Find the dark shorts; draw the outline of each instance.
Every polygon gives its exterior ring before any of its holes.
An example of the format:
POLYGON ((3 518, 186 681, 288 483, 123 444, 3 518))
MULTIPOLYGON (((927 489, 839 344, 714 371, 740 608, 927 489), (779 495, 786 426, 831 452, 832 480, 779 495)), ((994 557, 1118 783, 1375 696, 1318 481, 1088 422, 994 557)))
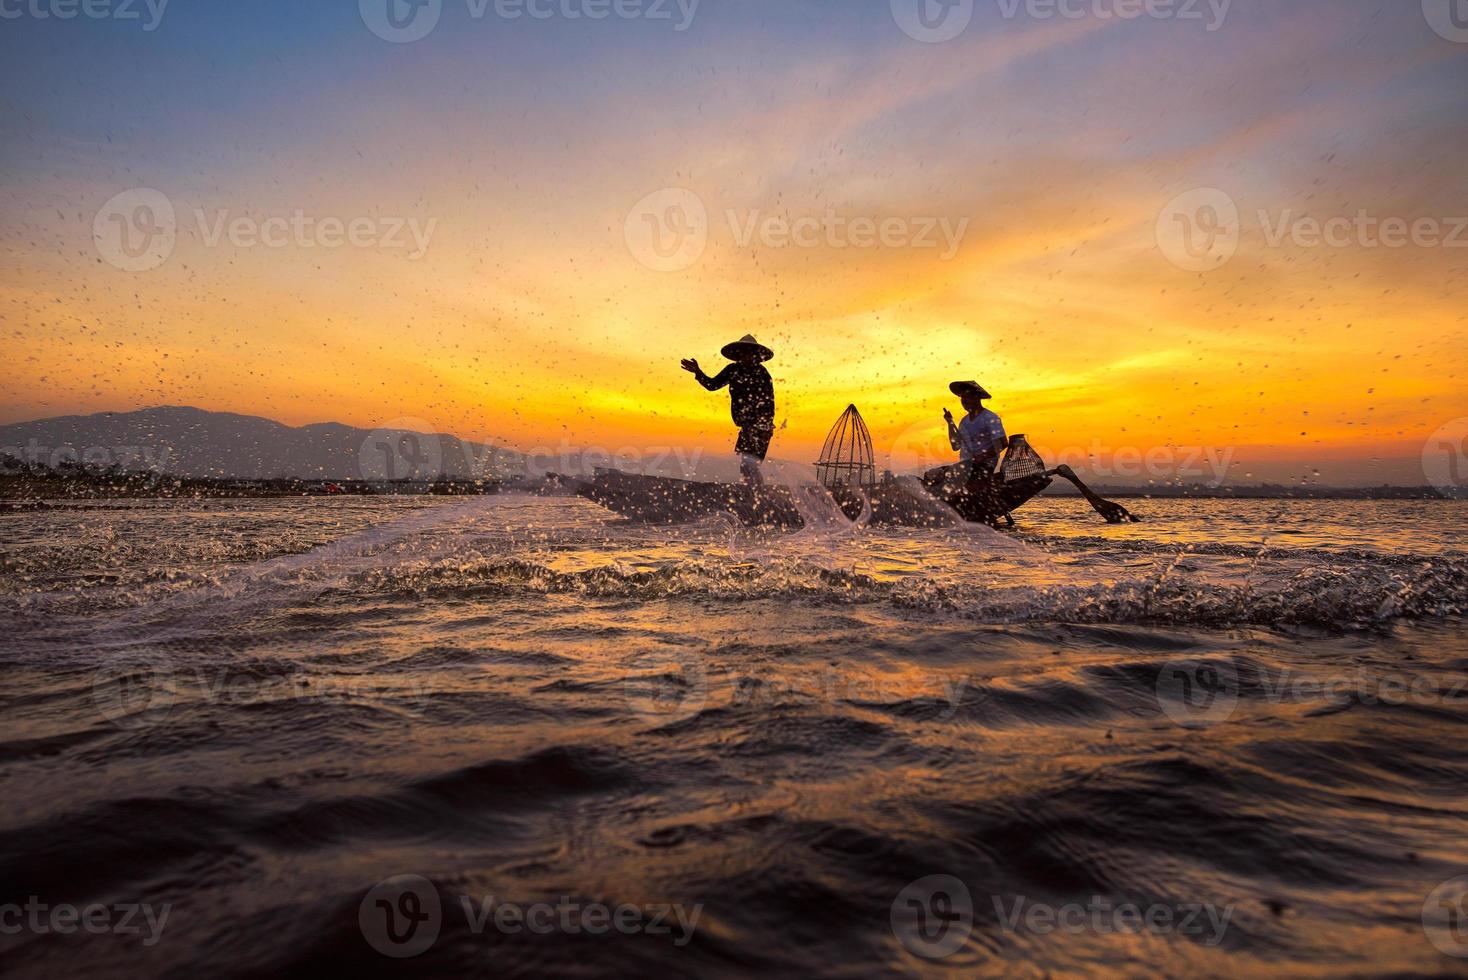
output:
POLYGON ((932 489, 945 485, 956 487, 973 484, 977 482, 990 482, 994 479, 995 459, 991 456, 978 460, 972 460, 937 468, 926 473, 922 481, 932 489))
POLYGON ((736 453, 754 457, 762 461, 764 460, 774 433, 774 428, 750 427, 740 428, 735 449, 736 453))

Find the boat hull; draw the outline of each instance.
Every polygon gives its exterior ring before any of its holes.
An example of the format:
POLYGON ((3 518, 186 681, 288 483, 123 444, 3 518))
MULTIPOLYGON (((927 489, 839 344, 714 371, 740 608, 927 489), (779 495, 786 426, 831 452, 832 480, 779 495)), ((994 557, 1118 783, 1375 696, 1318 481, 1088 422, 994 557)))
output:
POLYGON ((579 494, 624 517, 644 523, 665 524, 688 523, 718 514, 730 514, 745 525, 800 528, 804 522, 787 488, 694 482, 628 474, 620 471, 598 469, 594 477, 576 489, 579 494))
MULTIPOLYGON (((593 478, 577 487, 577 493, 630 520, 655 524, 689 523, 725 513, 751 527, 800 528, 806 524, 789 487, 704 483, 630 474, 614 470, 598 469, 593 478)), ((937 492, 919 497, 924 491, 891 481, 860 492, 840 487, 830 493, 848 518, 856 521, 870 505, 870 526, 938 527, 950 525, 954 514, 970 523, 997 523, 1047 488, 1052 481, 1046 476, 1008 483, 997 481, 953 493, 937 492)))

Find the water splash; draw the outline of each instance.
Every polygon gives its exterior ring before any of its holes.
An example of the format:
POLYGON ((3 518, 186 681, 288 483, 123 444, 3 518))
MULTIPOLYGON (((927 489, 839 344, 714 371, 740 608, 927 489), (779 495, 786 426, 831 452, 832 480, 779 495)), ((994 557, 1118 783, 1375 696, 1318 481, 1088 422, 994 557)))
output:
POLYGON ((1041 556, 1045 553, 1019 538, 1002 533, 987 525, 970 522, 963 519, 950 507, 933 496, 922 482, 913 476, 902 476, 897 478, 899 484, 916 503, 925 517, 930 518, 937 526, 966 543, 973 554, 992 554, 1041 556))
MULTIPOLYGON (((453 536, 434 542, 426 536, 481 518, 504 505, 508 498, 475 496, 444 506, 428 506, 392 521, 370 527, 300 553, 283 555, 245 564, 218 574, 205 576, 190 587, 169 590, 154 600, 119 610, 92 627, 92 645, 98 649, 127 649, 159 642, 178 642, 217 631, 221 625, 273 611, 284 601, 299 603, 338 587, 367 571, 409 563, 428 564, 463 546, 453 536)), ((32 597, 36 606, 64 604, 68 596, 51 594, 32 597)))

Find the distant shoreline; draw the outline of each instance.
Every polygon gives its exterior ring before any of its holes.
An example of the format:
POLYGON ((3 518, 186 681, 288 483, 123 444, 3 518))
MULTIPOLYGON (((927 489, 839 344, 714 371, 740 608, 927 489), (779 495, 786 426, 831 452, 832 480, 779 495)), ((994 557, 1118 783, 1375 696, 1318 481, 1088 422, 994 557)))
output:
MULTIPOLYGON (((1103 497, 1133 499, 1208 499, 1231 500, 1423 500, 1460 501, 1464 499, 1445 495, 1432 486, 1407 487, 1385 486, 1364 488, 1308 487, 1298 488, 1264 484, 1238 487, 1165 487, 1144 489, 1106 485, 1094 485, 1093 489, 1103 497)), ((1075 489, 1053 487, 1044 494, 1051 497, 1080 497, 1075 489)))
MULTIPOLYGON (((0 476, 0 512, 46 509, 47 501, 158 499, 242 499, 303 497, 458 496, 490 495, 508 492, 564 492, 560 477, 505 481, 440 480, 432 481, 377 481, 282 478, 271 480, 243 480, 176 477, 152 473, 96 474, 19 473, 0 476)), ((1450 501, 1463 499, 1448 496, 1429 486, 1327 487, 1291 487, 1269 484, 1236 487, 1195 485, 1146 488, 1097 484, 1094 489, 1104 497, 1139 500, 1391 500, 1450 501)), ((1042 496, 1074 498, 1080 495, 1069 487, 1053 486, 1042 496)))
POLYGON ((181 478, 158 474, 130 473, 112 476, 40 475, 24 474, 0 476, 0 501, 13 502, 148 499, 233 499, 311 497, 402 496, 469 496, 499 493, 503 485, 496 481, 445 480, 431 481, 377 481, 277 479, 273 480, 242 480, 181 478))

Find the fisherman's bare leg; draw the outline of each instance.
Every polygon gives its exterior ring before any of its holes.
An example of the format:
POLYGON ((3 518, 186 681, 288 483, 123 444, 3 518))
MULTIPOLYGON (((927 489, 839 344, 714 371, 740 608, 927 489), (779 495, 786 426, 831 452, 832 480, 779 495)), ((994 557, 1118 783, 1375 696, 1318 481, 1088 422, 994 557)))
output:
POLYGON ((760 426, 750 426, 741 429, 735 451, 740 457, 740 468, 745 483, 752 486, 763 485, 761 465, 766 455, 773 433, 773 427, 767 428, 760 426))
POLYGON ((752 456, 740 454, 740 468, 743 479, 746 484, 752 486, 763 486, 762 473, 759 460, 752 456))

